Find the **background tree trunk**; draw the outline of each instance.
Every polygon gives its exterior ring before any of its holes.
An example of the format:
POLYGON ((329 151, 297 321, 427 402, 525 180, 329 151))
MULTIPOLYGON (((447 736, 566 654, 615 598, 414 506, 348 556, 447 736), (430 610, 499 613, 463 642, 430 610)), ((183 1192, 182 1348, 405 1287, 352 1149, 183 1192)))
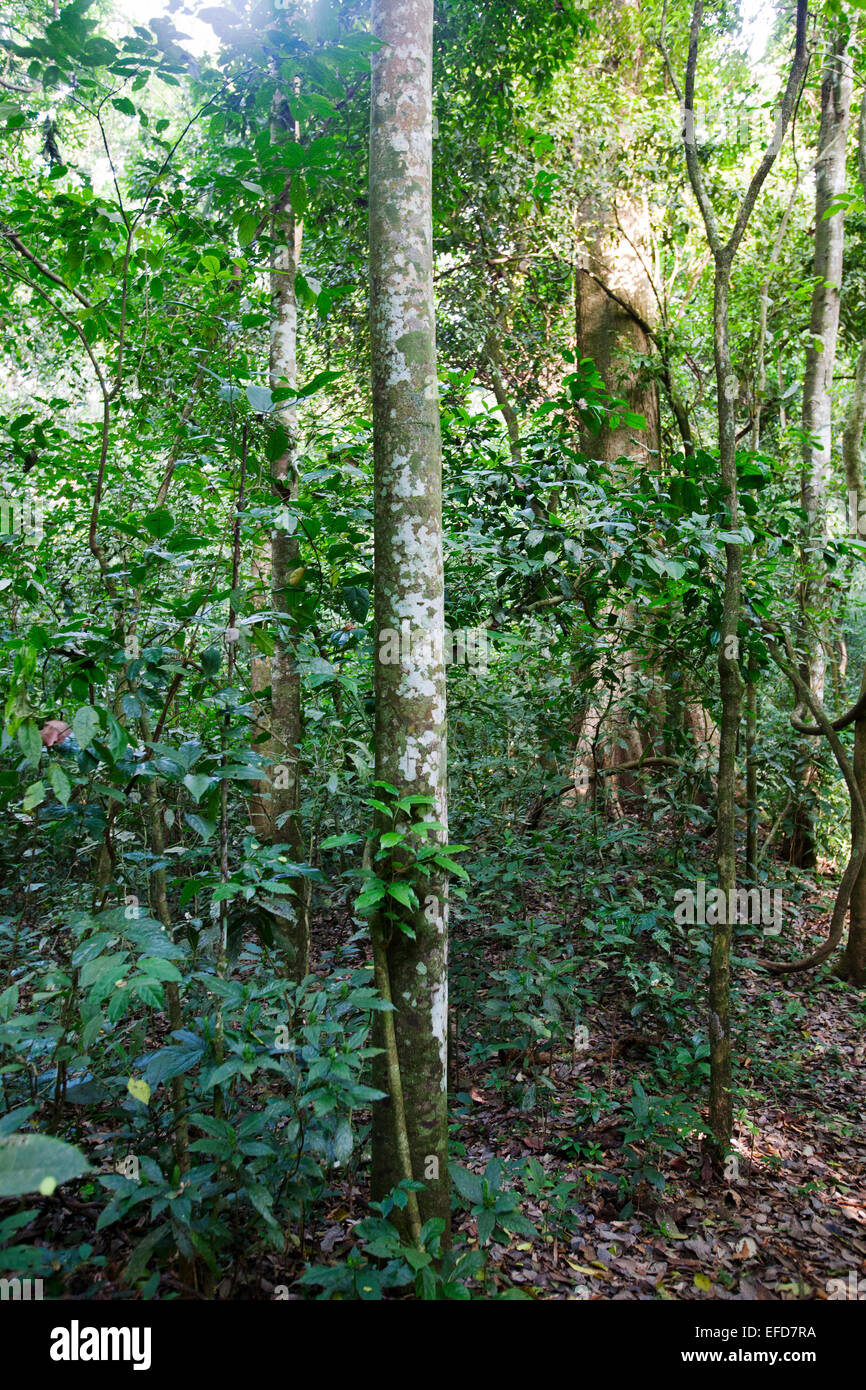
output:
MULTIPOLYGON (((251 821, 259 839, 285 845, 293 862, 303 863, 306 857, 299 816, 300 798, 299 752, 302 735, 301 679, 296 660, 297 626, 284 616, 273 657, 253 658, 251 673, 252 691, 262 696, 257 719, 259 736, 263 725, 269 737, 255 746, 271 760, 270 782, 257 782, 250 808, 251 821)), ((269 358, 269 383, 271 390, 296 386, 298 321, 296 283, 304 227, 289 203, 274 221, 275 248, 271 265, 271 332, 269 358)), ((277 944, 291 977, 300 980, 308 973, 310 956, 309 880, 299 878, 296 892, 271 913, 277 944)), ((291 610, 291 579, 299 564, 299 545, 296 536, 283 524, 272 529, 269 551, 256 562, 267 588, 271 607, 286 616, 291 610)), ((297 498, 297 409, 290 399, 276 406, 269 420, 284 436, 283 448, 271 464, 272 476, 284 503, 297 498)), ((273 139, 285 138, 286 123, 273 121, 273 139)))
MULTIPOLYGON (((826 583, 823 551, 826 540, 826 504, 831 465, 831 396, 838 334, 845 222, 841 211, 827 217, 828 211, 844 190, 847 140, 851 105, 852 77, 846 39, 839 38, 826 58, 821 91, 821 117, 816 172, 814 273, 817 278, 812 297, 809 340, 804 381, 802 422, 804 433, 801 504, 807 515, 804 555, 805 574, 802 593, 802 625, 800 643, 803 650, 802 673, 819 702, 823 700, 826 662, 820 632, 815 632, 814 620, 822 627, 819 611, 823 607, 826 583)), ((814 816, 808 790, 817 775, 813 762, 807 759, 797 770, 804 791, 795 804, 790 860, 799 867, 813 868, 816 860, 814 816)))

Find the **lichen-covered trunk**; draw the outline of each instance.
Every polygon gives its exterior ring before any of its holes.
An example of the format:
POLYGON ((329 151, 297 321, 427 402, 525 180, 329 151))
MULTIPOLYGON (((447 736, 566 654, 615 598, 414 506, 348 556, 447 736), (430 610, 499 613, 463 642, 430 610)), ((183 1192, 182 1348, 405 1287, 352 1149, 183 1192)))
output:
MULTIPOLYGON (((372 0, 372 34, 383 43, 372 59, 370 154, 370 287, 375 476, 376 775, 402 793, 431 798, 423 817, 447 825, 445 664, 443 651, 444 605, 441 518, 441 456, 432 265, 432 0, 372 0), (386 659, 392 646, 381 635, 408 631, 413 639, 399 663, 386 659)), ((420 906, 404 916, 414 938, 383 917, 372 922, 373 935, 387 962, 413 1178, 427 1184, 418 1197, 422 1221, 437 1216, 449 1223, 447 1154, 447 886, 444 877, 413 880, 420 906)), ((392 1094, 373 1109, 372 1190, 380 1198, 403 1178, 392 1094)), ((381 1089, 388 1090, 385 1058, 380 1058, 377 1073, 381 1089)), ((375 868, 386 879, 390 871, 379 860, 375 868)))
MULTIPOLYGON (((806 514, 804 545, 804 574, 800 644, 803 654, 801 672, 818 700, 823 702, 826 658, 821 638, 826 590, 826 571, 823 556, 826 543, 827 493, 831 470, 831 422, 832 390, 838 334, 844 241, 843 212, 829 212, 845 189, 847 135, 850 122, 852 75, 846 39, 837 39, 826 59, 821 88, 821 115, 816 173, 814 260, 815 287, 813 291, 803 393, 803 463, 801 477, 801 504, 806 514)), ((816 775, 812 759, 804 759, 798 770, 801 789, 795 808, 791 859, 804 869, 814 867, 816 855, 812 805, 808 790, 816 775)))
MULTIPOLYGON (((292 580, 299 565, 299 544, 285 516, 272 530, 268 549, 255 558, 256 569, 266 588, 266 603, 283 616, 275 633, 276 647, 272 657, 254 658, 251 671, 252 691, 260 697, 257 706, 258 750, 270 758, 270 781, 256 783, 250 806, 251 823, 260 840, 285 845, 289 859, 300 864, 306 857, 299 816, 300 790, 299 758, 302 729, 301 682, 296 660, 297 626, 292 619, 292 580), (268 737, 261 742, 263 728, 268 737)), ((271 327, 269 357, 269 384, 272 391, 296 387, 298 323, 296 281, 302 241, 302 224, 289 205, 274 221, 275 246, 271 264, 271 327)), ((308 879, 298 878, 296 892, 271 913, 276 943, 288 975, 300 981, 308 972, 310 956, 309 902, 308 879)), ((277 404, 271 416, 272 436, 283 444, 270 466, 277 492, 285 504, 297 498, 297 410, 291 399, 277 404)), ((274 139, 285 134, 285 126, 274 121, 274 139)))

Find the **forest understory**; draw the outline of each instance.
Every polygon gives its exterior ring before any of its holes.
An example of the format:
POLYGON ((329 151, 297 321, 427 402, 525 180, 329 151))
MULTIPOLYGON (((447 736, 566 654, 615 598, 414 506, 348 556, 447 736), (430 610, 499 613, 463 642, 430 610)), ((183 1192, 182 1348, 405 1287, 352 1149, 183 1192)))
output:
MULTIPOLYGON (((593 964, 594 942, 583 923, 586 904, 573 888, 512 893, 511 917, 504 924, 479 916, 453 944, 461 990, 451 1010, 451 1152, 471 1175, 496 1170, 494 1189, 518 1198, 519 1209, 535 1229, 532 1241, 499 1229, 488 1246, 485 1292, 492 1296, 517 1289, 530 1298, 795 1301, 859 1296, 866 1274, 865 998, 830 977, 797 976, 767 988, 766 975, 745 967, 739 984, 734 1047, 740 1060, 740 1097, 729 1160, 720 1182, 702 1145, 700 1105, 707 1066, 687 1012, 651 1003, 634 1017, 634 990, 617 978, 618 970, 593 964), (586 1035, 572 1040, 555 1026, 549 1039, 520 1040, 519 1002, 528 1002, 554 960, 568 963, 568 974, 593 979, 592 1003, 585 1015, 586 1035), (513 980, 498 1035, 483 1010, 490 984, 511 968, 514 942, 540 937, 552 958, 539 962, 544 949, 521 953, 527 999, 521 1001, 513 980), (672 1106, 661 1098, 676 1090, 682 1101, 672 1106), (635 1104, 636 1082, 648 1100, 635 1104)), ((352 1229, 371 1214, 369 1184, 359 1169, 329 1184, 314 1218, 279 1253, 253 1243, 229 1274, 206 1290, 185 1285, 177 1270, 164 1270, 163 1285, 182 1297, 291 1300, 310 1296, 301 1280, 310 1265, 338 1272, 358 1244, 352 1229)), ((27 1228, 29 1237, 50 1246, 87 1244, 105 1261, 96 1281, 84 1275, 65 1281, 62 1298, 111 1299, 128 1297, 126 1271, 136 1245, 146 1233, 147 1222, 105 1235, 96 1229, 99 1205, 80 1196, 48 1202, 27 1228)), ((776 941, 769 956, 807 953, 823 939, 834 893, 832 865, 805 879, 800 876, 798 907, 783 947, 776 941)), ((317 914, 311 928, 319 975, 369 966, 369 951, 347 907, 317 914)), ((647 936, 634 961, 652 991, 653 962, 671 971, 666 981, 675 998, 687 1001, 701 987, 699 932, 672 948, 647 936)), ((648 835, 639 865, 618 869, 614 852, 610 888, 620 894, 655 866, 662 895, 669 860, 670 830, 648 835)), ((67 1106, 64 1130, 112 1171, 119 1137, 93 1112, 76 1124, 76 1105, 67 1106)), ((478 1219, 471 1214, 473 1195, 463 1178, 455 1217, 455 1237, 470 1249, 479 1245, 478 1219)), ((640 905, 670 917, 664 897, 640 905)), ((147 1039, 150 1049, 163 1042, 163 1029, 147 1039)), ((391 1288, 392 1298, 412 1296, 412 1289, 391 1288)))
MULTIPOLYGON (((163 1374, 149 1333, 186 1306, 260 1303, 586 1302, 670 1304, 664 1353, 674 1364, 711 1335, 740 1337, 726 1359, 827 1365, 866 1279, 866 0, 225 0, 9 0, 0 28, 0 1298, 45 1319, 51 1364, 120 1360, 163 1374)), ((635 1308, 606 1342, 646 1370, 635 1308)), ((218 1358, 222 1339, 200 1335, 178 1354, 218 1358)))

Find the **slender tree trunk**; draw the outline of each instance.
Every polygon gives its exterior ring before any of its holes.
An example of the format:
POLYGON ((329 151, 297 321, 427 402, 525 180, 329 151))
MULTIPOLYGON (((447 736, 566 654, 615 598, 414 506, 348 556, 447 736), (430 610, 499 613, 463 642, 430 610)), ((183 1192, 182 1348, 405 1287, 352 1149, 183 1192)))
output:
MULTIPOLYGON (((720 731, 717 813, 717 878, 726 903, 730 903, 732 890, 736 887, 736 751, 741 714, 743 686, 739 670, 739 625, 742 575, 742 553, 740 543, 725 544, 726 568, 718 665, 722 708, 720 731)), ((709 977, 711 1073, 710 1088, 710 1121, 716 1159, 720 1159, 729 1146, 733 1128, 732 1054, 730 1032, 730 959, 733 930, 725 912, 725 920, 714 926, 709 977)), ((729 336, 729 294, 732 257, 717 253, 714 289, 714 353, 717 384, 721 480, 727 496, 732 530, 739 524, 736 465, 736 415, 737 381, 733 373, 729 336)))
MULTIPOLYGON (((853 984, 861 987, 866 985, 866 862, 863 863, 853 885, 849 905, 849 929, 847 943, 836 973, 853 984)), ((866 716, 856 719, 854 736, 853 773, 863 801, 866 802, 866 716)), ((852 840, 856 826, 856 811, 852 797, 852 840)), ((860 694, 862 700, 866 695, 866 671, 864 671, 860 694)))
MULTIPOLYGON (((286 846, 292 862, 303 863, 306 857, 299 814, 301 786, 299 764, 302 723, 301 679, 297 664, 297 625, 290 619, 293 583, 299 566, 299 545, 295 533, 282 523, 271 532, 269 554, 257 564, 268 585, 272 609, 283 614, 273 657, 253 659, 251 675, 252 691, 264 695, 269 687, 271 699, 262 701, 266 712, 258 718, 267 727, 268 739, 256 746, 271 759, 270 783, 257 783, 251 805, 251 821, 259 838, 286 846)), ((274 223, 275 248, 271 267, 271 333, 269 359, 269 382, 272 391, 296 387, 298 320, 296 284, 304 227, 289 203, 274 223)), ((272 916, 278 948, 291 977, 300 981, 308 972, 310 960, 309 880, 297 879, 297 889, 272 916)), ((278 449, 270 469, 279 495, 286 504, 297 498, 297 408, 290 398, 276 406, 270 418, 278 449)), ((272 139, 286 139, 286 123, 276 120, 272 124, 272 139)))
MULTIPOLYGON (((861 519, 866 513, 866 486, 864 482, 862 451, 863 436, 866 425, 866 344, 862 345, 858 358, 852 395, 849 402, 843 435, 842 448, 847 492, 849 496, 849 526, 860 536, 861 519)), ((866 985, 866 866, 862 866, 853 888, 849 906, 849 936, 839 969, 839 974, 858 986, 866 985)), ((860 718, 855 723, 853 770, 862 798, 866 803, 866 718, 860 718)), ((866 99, 861 99, 858 129, 858 166, 861 185, 866 193, 866 99)), ((866 696, 866 672, 864 672, 861 697, 866 696)), ((852 827, 855 818, 852 800, 852 827)))
POLYGON ((758 717, 757 665, 751 657, 748 664, 746 695, 746 766, 747 798, 746 874, 748 879, 754 881, 757 877, 758 851, 758 820, 759 816, 757 766, 755 747, 757 737, 758 717))
MULTIPOLYGON (((720 474, 732 531, 738 526, 736 446, 736 407, 739 383, 734 372, 730 342, 729 303, 732 265, 758 196, 781 147, 806 68, 807 0, 797 0, 795 53, 776 121, 774 136, 751 179, 728 239, 724 238, 706 185, 695 133, 695 79, 704 0, 695 0, 691 20, 688 59, 683 94, 683 137, 690 184, 700 208, 714 262, 714 354, 719 434, 720 474)), ((740 542, 725 542, 726 564, 718 664, 722 713, 720 731, 717 809, 717 879, 725 904, 731 904, 736 883, 736 754, 744 688, 739 669, 739 633, 742 575, 742 551, 740 542)), ((717 1171, 721 1169, 733 1133, 733 1087, 730 1015, 730 960, 733 930, 727 910, 713 929, 709 976, 710 1100, 708 1147, 717 1171)), ((676 80, 661 33, 660 45, 674 84, 676 80)))
MULTIPOLYGON (((444 612, 441 517, 441 458, 432 266, 432 0, 372 0, 372 34, 383 43, 372 59, 370 158, 370 280, 375 479, 376 777, 406 794, 431 798, 424 817, 447 825, 445 664, 443 650, 444 612), (400 633, 404 623, 417 639, 399 665, 387 662, 383 633, 400 633)), ((378 977, 384 960, 393 1005, 394 1041, 402 1086, 402 1108, 387 1077, 394 1056, 378 1058, 379 1084, 389 1097, 373 1108, 372 1190, 380 1198, 405 1176, 407 1148, 414 1178, 427 1184, 419 1199, 422 1220, 439 1216, 448 1226, 450 1209, 447 1164, 447 887, 444 879, 418 877, 413 882, 419 905, 399 924, 383 915, 372 923, 378 977), (407 1134, 399 1134, 403 1108, 407 1134)), ((400 863, 375 864, 382 877, 400 874, 400 863)))
MULTIPOLYGON (((802 674, 818 700, 823 702, 826 664, 820 629, 824 626, 821 615, 825 597, 826 577, 823 555, 826 539, 826 506, 831 463, 831 397, 838 333, 844 240, 844 217, 841 211, 828 215, 830 208, 844 190, 847 141, 851 105, 852 75, 846 39, 837 39, 826 59, 821 90, 821 113, 816 178, 814 260, 815 287, 813 291, 803 396, 803 465, 801 477, 801 504, 807 516, 804 551, 803 616, 800 643, 803 650, 802 674)), ((816 856, 813 808, 808 791, 816 776, 816 767, 809 759, 799 770, 804 793, 796 801, 791 858, 793 863, 804 868, 814 867, 816 856)))
MULTIPOLYGON (((866 500, 866 486, 864 482, 862 451, 863 437, 866 426, 866 342, 861 347, 856 365, 854 385, 848 405, 842 440, 842 451, 849 505, 849 529, 860 535, 861 507, 866 500)), ((863 193, 866 194, 866 98, 862 98, 860 107, 858 127, 858 171, 863 193)))

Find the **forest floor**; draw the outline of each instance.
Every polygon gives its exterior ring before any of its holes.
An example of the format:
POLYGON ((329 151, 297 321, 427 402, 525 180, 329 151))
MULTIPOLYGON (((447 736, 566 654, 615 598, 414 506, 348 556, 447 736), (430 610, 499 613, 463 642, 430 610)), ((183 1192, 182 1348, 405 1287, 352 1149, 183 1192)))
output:
MULTIPOLYGON (((628 1103, 636 1077, 658 1094, 647 1073, 672 1042, 622 1016, 620 987, 615 984, 587 1018, 589 1036, 602 1042, 578 1054, 540 1058, 555 1087, 555 1115, 539 1126, 487 1085, 483 1066, 466 1076, 472 1104, 462 1108, 459 1138, 466 1146, 465 1164, 478 1172, 491 1157, 533 1158, 559 1183, 573 1184, 577 1200, 569 1200, 572 1231, 564 1236, 550 1216, 556 1203, 527 1197, 522 1209, 540 1229, 541 1240, 492 1249, 501 1280, 527 1287, 540 1299, 787 1299, 866 1298, 866 1033, 863 1000, 858 993, 815 971, 780 978, 742 969, 735 1049, 740 1061, 735 1153, 722 1180, 715 1179, 696 1132, 666 1154, 638 1123, 628 1103), (605 1099, 607 1112, 587 1126, 585 1105, 576 1103, 577 1089, 605 1099), (665 1184, 661 1192, 641 1178, 648 1151, 665 1184), (568 1158, 577 1146, 581 1159, 568 1158)), ((836 881, 830 879, 807 892, 795 925, 776 957, 806 954, 822 939, 836 881)), ((675 1140, 676 1111, 667 1132, 675 1140)))
MULTIPOLYGON (((483 1022, 460 1039, 453 1149, 467 1168, 481 1174, 491 1158, 504 1160, 526 1215, 541 1237, 490 1245, 490 1291, 518 1287, 541 1299, 801 1300, 866 1297, 866 1033, 863 1001, 858 993, 815 971, 779 978, 741 969, 735 1049, 740 1061, 735 1153, 722 1180, 714 1178, 696 1131, 677 1144, 679 1110, 666 1109, 654 1064, 673 1044, 648 1025, 636 1025, 624 1009, 621 983, 614 978, 585 1019, 593 1045, 580 1051, 538 1052, 472 1063, 473 1040, 484 1036, 483 1022), (547 1113, 527 1112, 514 1100, 531 1076, 543 1073, 549 1078, 547 1113), (638 1124, 629 1103, 637 1077, 662 1105, 655 1126, 638 1124), (601 1114, 588 1124, 586 1097, 602 1097, 601 1114), (665 1181, 661 1192, 646 1178, 648 1159, 665 1181)), ((805 954, 821 941, 836 881, 834 875, 808 886, 791 932, 771 949, 777 957, 805 954)), ((349 1251, 353 1221, 367 1213, 358 1189, 333 1206, 318 1258, 325 1263, 349 1251)), ((680 962, 683 988, 701 1000, 703 961, 680 962)), ((456 1219, 456 1229, 471 1247, 477 1241, 476 1223, 468 1213, 456 1219)), ((526 903, 528 916, 563 910, 551 900, 526 903)), ((483 928, 485 966, 498 964, 483 928)), ((700 1026, 701 1007, 691 1010, 691 1027, 700 1026)), ((694 1090, 702 1107, 704 1078, 694 1090)))
MULTIPOLYGON (((688 950, 673 961, 684 1004, 678 1017, 660 1024, 658 1010, 633 1019, 619 970, 603 971, 591 988, 583 1047, 489 1053, 489 1021, 467 1009, 459 1041, 451 1149, 462 1166, 481 1174, 492 1157, 505 1163, 504 1185, 520 1195, 520 1210, 538 1230, 538 1238, 517 1237, 488 1245, 487 1296, 512 1287, 540 1299, 800 1300, 866 1297, 866 1014, 862 997, 819 971, 777 979, 739 967, 735 1051, 738 1060, 735 1153, 720 1181, 702 1153, 700 1127, 707 1081, 687 1042, 701 1031, 704 957, 688 950), (526 1082, 535 1079, 537 1103, 526 1108, 526 1082), (635 1081, 648 1101, 635 1105, 635 1081)), ((370 1213, 364 1173, 337 1173, 320 1219, 280 1256, 263 1245, 209 1296, 269 1301, 281 1284, 292 1298, 311 1296, 296 1283, 307 1262, 326 1265, 343 1260, 353 1247, 352 1227, 370 1213)), ((87 1298, 130 1297, 121 1274, 141 1231, 96 1230, 97 1206, 60 1194, 44 1203, 39 1236, 57 1245, 87 1240, 107 1259, 100 1279, 87 1298)), ((777 955, 807 952, 822 936, 833 879, 829 876, 804 895, 792 932, 769 948, 777 955)), ((480 918, 464 930, 482 982, 509 958, 509 943, 493 941, 480 918)), ((347 912, 319 918, 316 929, 320 951, 337 949, 358 931, 347 912)), ((562 902, 543 894, 524 905, 528 922, 562 913, 562 902)), ((455 1215, 455 1235, 470 1248, 478 1242, 475 1223, 465 1204, 455 1215)), ((190 1293, 168 1269, 159 1296, 190 1293)), ((595 943, 585 940, 580 948, 591 961, 595 943)))

